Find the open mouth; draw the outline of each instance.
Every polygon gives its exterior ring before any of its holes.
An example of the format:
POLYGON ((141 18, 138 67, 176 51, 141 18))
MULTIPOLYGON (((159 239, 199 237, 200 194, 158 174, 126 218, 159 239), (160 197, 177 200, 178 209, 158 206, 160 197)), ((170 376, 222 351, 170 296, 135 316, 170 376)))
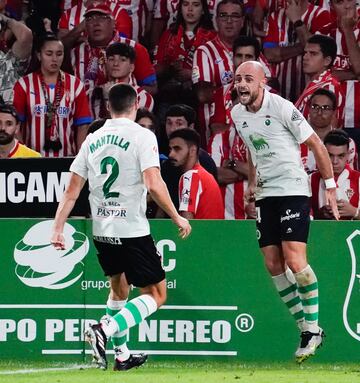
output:
POLYGON ((250 92, 248 91, 240 91, 242 90, 238 91, 239 96, 244 97, 246 97, 250 95, 250 92))

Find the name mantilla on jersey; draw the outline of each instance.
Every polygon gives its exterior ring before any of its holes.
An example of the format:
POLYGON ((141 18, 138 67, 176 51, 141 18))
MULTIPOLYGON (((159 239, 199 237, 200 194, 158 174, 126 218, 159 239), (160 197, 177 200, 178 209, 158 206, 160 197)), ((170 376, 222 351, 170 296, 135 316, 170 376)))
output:
POLYGON ((112 135, 108 134, 108 135, 103 136, 96 140, 96 143, 91 143, 89 149, 90 147, 90 152, 93 153, 98 149, 102 147, 103 145, 110 144, 118 146, 122 149, 127 150, 130 144, 130 142, 125 140, 124 138, 121 138, 117 135, 112 135))

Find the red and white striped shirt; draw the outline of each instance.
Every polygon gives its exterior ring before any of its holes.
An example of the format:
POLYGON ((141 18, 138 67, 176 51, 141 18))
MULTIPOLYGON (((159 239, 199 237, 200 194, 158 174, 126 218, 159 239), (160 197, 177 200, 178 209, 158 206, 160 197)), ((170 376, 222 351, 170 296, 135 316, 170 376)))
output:
POLYGON ((326 89, 332 91, 336 95, 337 103, 337 112, 338 128, 342 128, 344 121, 344 111, 345 99, 343 91, 339 82, 336 77, 333 76, 331 70, 329 69, 320 74, 317 78, 309 82, 304 90, 296 102, 295 105, 307 120, 308 119, 309 113, 310 108, 309 103, 310 98, 316 90, 321 88, 326 89))
POLYGON ((196 164, 193 168, 182 175, 179 181, 179 212, 184 211, 193 213, 195 219, 224 219, 224 210, 223 201, 220 188, 213 176, 204 169, 200 164, 196 164))
MULTIPOLYGON (((336 191, 336 199, 338 200, 342 199, 348 202, 355 207, 360 207, 359 199, 360 195, 359 193, 360 189, 360 172, 352 169, 347 165, 339 176, 335 178, 337 186, 336 191)), ((312 208, 314 216, 317 217, 319 209, 321 209, 326 203, 325 191, 326 189, 324 181, 321 177, 320 172, 316 172, 311 175, 312 200, 312 208)))
MULTIPOLYGON (((276 76, 278 77, 280 84, 281 96, 291 101, 296 101, 305 86, 305 76, 302 67, 302 54, 282 62, 276 65, 276 76)), ((263 48, 285 47, 292 46, 299 42, 292 24, 287 17, 284 8, 271 14, 268 20, 269 22, 268 33, 264 40, 263 48)), ((330 13, 322 8, 310 4, 301 19, 313 35, 316 32, 324 32, 330 23, 330 13)))
MULTIPOLYGON (((300 144, 301 151, 301 155, 302 161, 305 171, 309 174, 317 171, 317 166, 315 158, 313 153, 306 144, 300 144)), ((358 154, 356 145, 354 140, 350 137, 349 146, 349 152, 347 164, 349 165, 351 169, 358 170, 358 154)))
MULTIPOLYGON (((241 139, 233 125, 226 131, 215 135, 210 138, 208 147, 208 151, 215 163, 217 167, 222 167, 226 160, 238 160, 243 162, 247 162, 247 147, 241 139)), ((244 194, 247 187, 247 180, 242 180, 237 182, 220 186, 225 206, 225 219, 246 219, 245 208, 245 201, 244 194)))
MULTIPOLYGON (((84 89, 83 83, 77 78, 67 73, 64 73, 64 93, 56 112, 55 118, 56 124, 59 129, 59 137, 63 147, 57 152, 44 150, 45 138, 45 116, 47 111, 46 102, 40 78, 39 72, 34 72, 19 79, 14 87, 14 105, 19 115, 20 120, 26 125, 23 131, 24 144, 46 157, 59 157, 72 156, 76 155, 75 128, 80 125, 89 124, 92 120, 86 95, 84 89)), ((48 87, 48 95, 50 102, 54 102, 55 92, 54 87, 48 87)))
MULTIPOLYGON (((347 128, 360 128, 360 80, 349 80, 347 81, 342 81, 341 84, 342 89, 345 96, 344 125, 347 128)), ((329 35, 333 37, 337 44, 337 55, 333 67, 337 70, 353 70, 349 59, 349 55, 344 34, 339 27, 335 26, 330 32, 329 35)), ((360 46, 360 9, 358 9, 358 21, 353 31, 355 38, 360 46)))
POLYGON ((201 46, 195 51, 192 72, 192 81, 194 85, 200 82, 206 82, 210 83, 215 87, 213 103, 199 105, 199 120, 202 128, 206 133, 207 140, 210 135, 209 124, 211 116, 216 115, 217 109, 222 110, 231 108, 231 103, 226 101, 232 99, 226 95, 232 91, 234 65, 233 67, 233 55, 232 48, 227 47, 217 35, 214 39, 201 46))
MULTIPOLYGON (((108 0, 108 4, 113 14, 117 31, 123 36, 128 38, 132 38, 132 20, 125 9, 119 4, 109 1, 108 0)), ((66 30, 71 30, 78 25, 84 20, 84 14, 86 10, 86 6, 82 3, 74 6, 63 13, 59 21, 58 28, 66 30)))
MULTIPOLYGON (((74 69, 74 74, 84 82, 87 95, 91 97, 92 92, 95 86, 99 86, 103 84, 107 81, 106 76, 105 62, 106 58, 105 52, 106 48, 91 47, 88 42, 84 42, 71 50, 71 62, 74 69)), ((156 80, 156 76, 154 68, 151 62, 149 54, 146 48, 133 40, 115 35, 108 45, 110 45, 115 42, 118 42, 130 45, 135 49, 136 54, 135 63, 134 61, 135 68, 133 74, 139 86, 148 85, 153 84, 156 80)))
POLYGON ((153 10, 154 0, 107 0, 120 6, 125 9, 132 20, 132 40, 138 41, 142 37, 144 37, 146 30, 146 21, 148 16, 153 10))

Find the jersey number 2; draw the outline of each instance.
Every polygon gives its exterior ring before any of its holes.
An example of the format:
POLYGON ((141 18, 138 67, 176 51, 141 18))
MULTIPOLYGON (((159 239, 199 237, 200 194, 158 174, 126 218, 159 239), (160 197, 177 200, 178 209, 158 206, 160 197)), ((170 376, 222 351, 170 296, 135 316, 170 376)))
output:
POLYGON ((115 158, 109 156, 102 159, 100 166, 101 174, 106 174, 108 173, 107 169, 107 165, 110 165, 111 167, 110 175, 109 176, 106 180, 104 184, 102 189, 105 197, 107 199, 113 197, 118 197, 120 193, 118 192, 111 192, 110 189, 113 184, 118 176, 119 174, 119 166, 115 158))

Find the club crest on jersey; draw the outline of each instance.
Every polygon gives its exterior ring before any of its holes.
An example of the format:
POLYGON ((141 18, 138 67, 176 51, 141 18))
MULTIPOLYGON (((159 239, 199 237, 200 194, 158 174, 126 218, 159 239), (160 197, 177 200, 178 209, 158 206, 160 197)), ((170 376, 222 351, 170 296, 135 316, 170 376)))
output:
POLYGON ((66 90, 64 96, 65 94, 65 101, 66 103, 70 103, 71 97, 70 91, 66 90))
POLYGON ((45 114, 47 109, 46 105, 36 104, 33 109, 33 114, 36 116, 41 116, 45 114))
POLYGON ((303 119, 303 118, 300 114, 295 108, 292 113, 291 120, 292 121, 302 121, 303 119))
POLYGON ((231 83, 233 80, 233 72, 231 71, 226 71, 222 74, 221 79, 222 84, 226 85, 227 84, 231 83))
POLYGON ((346 189, 345 193, 349 201, 350 201, 350 200, 354 194, 354 190, 350 188, 349 188, 347 189, 346 189))

